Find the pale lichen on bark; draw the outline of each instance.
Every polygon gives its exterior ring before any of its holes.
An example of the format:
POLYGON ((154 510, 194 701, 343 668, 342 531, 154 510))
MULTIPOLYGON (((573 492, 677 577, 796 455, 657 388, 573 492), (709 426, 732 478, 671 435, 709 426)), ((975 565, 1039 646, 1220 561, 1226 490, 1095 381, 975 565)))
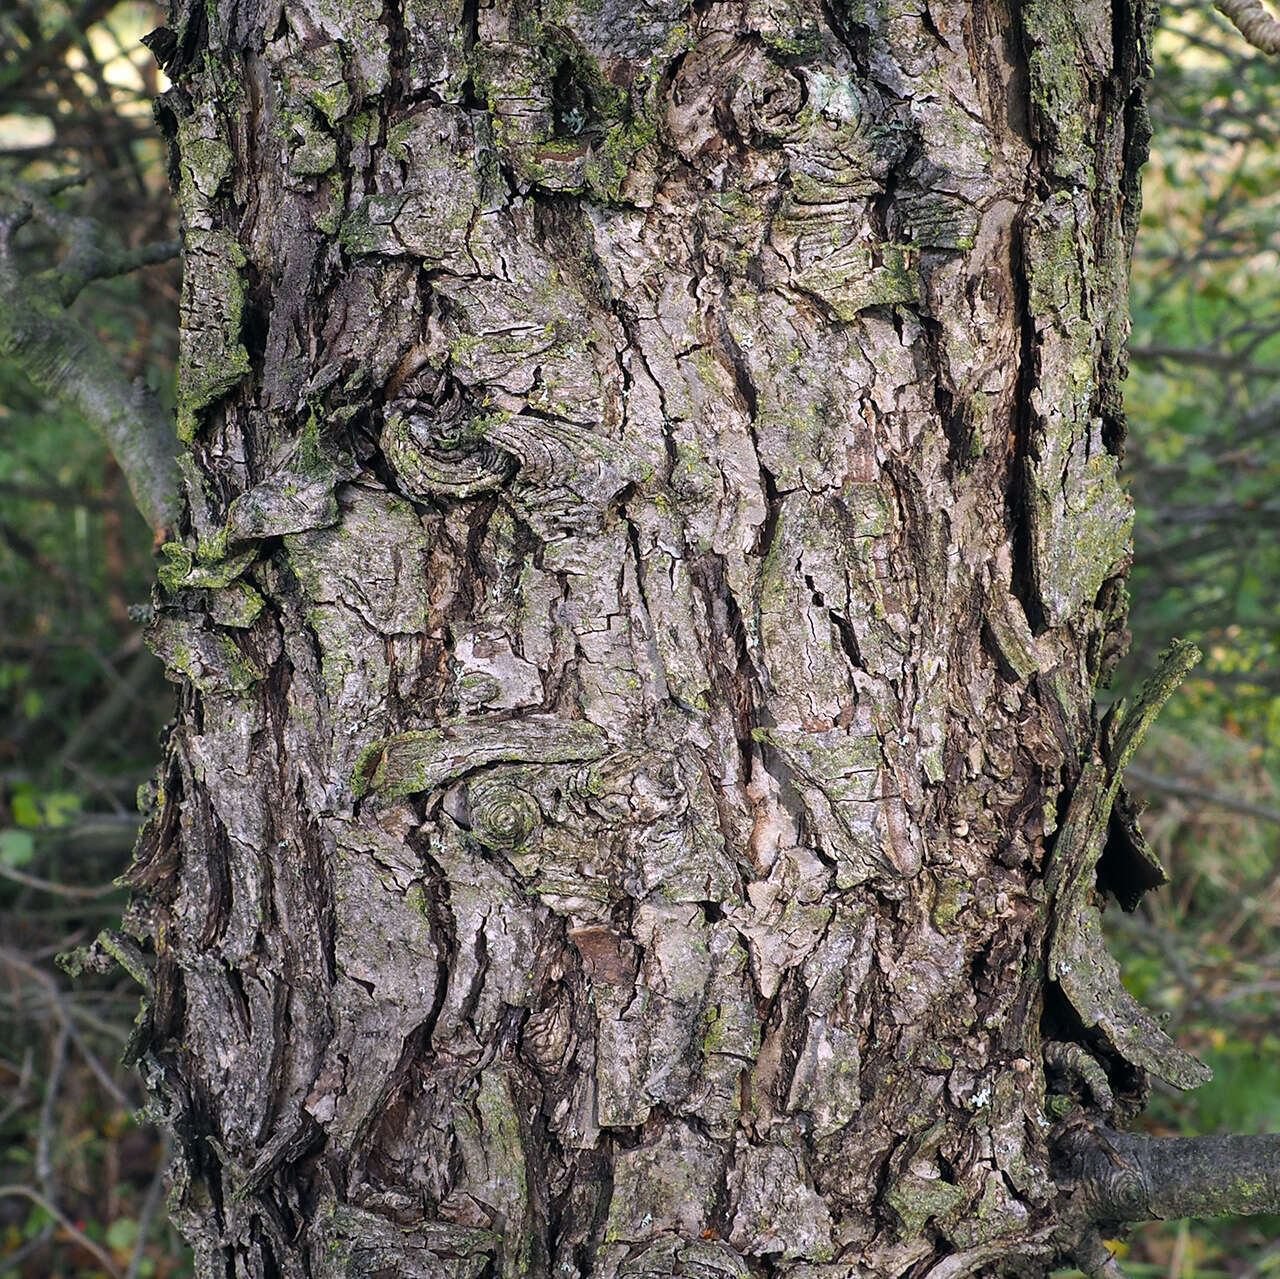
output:
POLYGON ((1133 1043, 1088 1033, 1045 979, 1058 895, 1045 883, 1058 799, 1088 779, 1130 522, 1120 484, 1116 333, 1128 248, 1119 219, 1139 145, 1127 133, 1142 62, 1138 13, 1107 5, 711 3, 688 7, 612 0, 338 7, 290 0, 175 11, 166 106, 190 231, 181 377, 191 525, 167 555, 155 640, 185 690, 163 800, 138 852, 136 926, 159 950, 147 1059, 161 1104, 184 1137, 174 1202, 206 1274, 873 1276, 968 1274, 998 1258, 1046 1266, 1058 1244, 1041 1037, 1097 1050, 1111 1091, 1136 1109, 1145 1085, 1133 1043))

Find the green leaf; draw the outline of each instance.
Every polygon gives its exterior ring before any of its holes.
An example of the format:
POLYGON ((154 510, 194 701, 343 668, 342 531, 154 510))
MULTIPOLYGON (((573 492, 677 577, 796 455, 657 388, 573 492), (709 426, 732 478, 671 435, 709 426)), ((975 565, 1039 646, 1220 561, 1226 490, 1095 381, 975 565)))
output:
POLYGON ((34 789, 28 786, 15 787, 11 800, 11 806, 14 819, 20 827, 37 827, 43 824, 38 799, 34 789))
POLYGON ((30 863, 34 856, 35 848, 35 839, 30 831, 14 828, 10 828, 0 831, 0 863, 11 868, 20 868, 30 863))
POLYGON ((45 826, 58 827, 67 825, 71 818, 81 809, 81 798, 74 793, 67 791, 46 792, 41 798, 45 826))
POLYGON ((110 1223, 105 1232, 105 1241, 109 1248, 123 1250, 132 1248, 136 1243, 138 1236, 138 1224, 135 1218, 129 1217, 119 1217, 110 1223))
POLYGON ((81 798, 73 792, 65 791, 39 792, 28 783, 14 787, 11 804, 14 819, 19 826, 31 828, 65 826, 81 808, 81 798))

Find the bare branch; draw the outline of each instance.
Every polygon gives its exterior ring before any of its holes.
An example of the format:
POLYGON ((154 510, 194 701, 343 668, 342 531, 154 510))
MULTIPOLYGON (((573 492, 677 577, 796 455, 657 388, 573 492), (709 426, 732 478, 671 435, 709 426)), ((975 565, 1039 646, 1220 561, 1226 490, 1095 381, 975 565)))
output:
POLYGON ((140 267, 172 260, 182 251, 179 241, 165 241, 146 244, 133 248, 118 247, 108 248, 94 240, 73 246, 72 251, 56 273, 59 294, 64 306, 74 301, 84 286, 92 280, 110 278, 127 274, 140 267))
POLYGON ((1177 797, 1207 803, 1265 821, 1280 823, 1280 809, 1255 803, 1161 775, 1141 766, 1130 765, 1127 771, 1127 777, 1141 786, 1149 787, 1177 797))
POLYGON ((145 1254, 146 1245, 152 1220, 162 1200, 166 1182, 166 1169, 171 1156, 171 1141, 166 1137, 164 1154, 153 1177, 137 1220, 138 1230, 136 1243, 125 1279, 138 1279, 145 1254))
POLYGON ((1253 47, 1267 54, 1280 54, 1280 23, 1264 7, 1260 0, 1216 0, 1216 8, 1227 17, 1253 47))
POLYGON ((102 225, 96 219, 66 211, 49 198, 68 187, 82 184, 85 180, 81 174, 37 183, 28 183, 6 178, 5 187, 31 210, 33 217, 65 240, 68 246, 67 255, 57 267, 42 273, 39 278, 49 280, 55 288, 64 307, 69 306, 89 281, 124 275, 142 266, 171 260, 181 252, 180 241, 166 241, 131 247, 106 239, 102 225))
POLYGON ((145 388, 131 385, 97 340, 20 273, 9 249, 9 237, 30 215, 31 205, 10 207, 0 226, 0 352, 16 360, 34 384, 75 407, 103 435, 129 485, 137 507, 157 534, 173 525, 179 512, 178 442, 163 411, 145 388))
POLYGON ((13 867, 0 863, 0 877, 13 881, 34 889, 74 900, 91 899, 120 893, 119 887, 114 884, 96 886, 87 888, 73 885, 64 885, 35 876, 13 867))
POLYGON ((1280 1134, 1161 1138, 1135 1134, 1085 1129, 1072 1138, 1070 1153, 1074 1163, 1073 1175, 1091 1218, 1098 1222, 1136 1222, 1145 1220, 1272 1213, 1280 1211, 1280 1134))
POLYGON ((75 1225, 57 1205, 31 1186, 19 1184, 0 1185, 0 1197, 23 1197, 45 1209, 80 1246, 91 1253, 114 1279, 122 1279, 121 1273, 110 1254, 75 1225))
POLYGON ((1247 376, 1272 378, 1280 377, 1280 367, 1252 365, 1246 358, 1231 353, 1202 348, 1191 348, 1155 344, 1129 346, 1130 358, 1136 360, 1169 361, 1185 364, 1189 363, 1243 373, 1247 376))
POLYGON ((38 1127, 35 1157, 35 1171, 43 1193, 52 1201, 56 1201, 52 1149, 56 1120, 55 1116, 71 1033, 70 1023, 63 1023, 53 1044, 51 1060, 46 1080, 38 1127))

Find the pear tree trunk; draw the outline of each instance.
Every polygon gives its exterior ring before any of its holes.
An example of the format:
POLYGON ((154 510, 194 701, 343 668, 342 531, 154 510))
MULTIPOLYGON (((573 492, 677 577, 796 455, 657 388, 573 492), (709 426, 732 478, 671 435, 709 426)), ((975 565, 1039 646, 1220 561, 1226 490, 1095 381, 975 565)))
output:
POLYGON ((156 951, 149 1002, 134 1047, 179 1147, 171 1205, 206 1276, 637 1277, 856 1279, 1046 1271, 1117 1211, 1087 1186, 1080 1149, 1142 1108, 1148 1071, 1188 1086, 1203 1074, 1124 993, 1097 926, 1100 888, 1129 905, 1163 876, 1143 848, 1118 777, 1125 757, 1187 659, 1175 651, 1137 708, 1099 725, 1093 695, 1123 646, 1131 509, 1118 477, 1127 269, 1147 133, 1141 98, 1147 6, 1122 0, 697 0, 178 0, 150 42, 174 81, 159 107, 186 226, 179 415, 188 516, 164 555, 151 638, 182 692, 135 865, 131 928, 156 951))

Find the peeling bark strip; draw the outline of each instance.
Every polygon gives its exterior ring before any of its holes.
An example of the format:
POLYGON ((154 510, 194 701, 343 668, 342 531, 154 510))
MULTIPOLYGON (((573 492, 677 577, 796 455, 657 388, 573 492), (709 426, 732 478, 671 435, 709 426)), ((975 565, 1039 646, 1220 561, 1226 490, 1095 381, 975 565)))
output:
POLYGON ((313 0, 176 0, 170 28, 151 38, 175 84, 160 106, 187 225, 180 391, 189 522, 166 552, 153 639, 183 690, 156 813, 139 849, 133 925, 158 951, 143 1057, 160 1107, 181 1140, 173 1201, 205 1275, 888 1277, 1045 1269, 1080 1236, 1079 1206, 1053 1180, 1055 1120, 1121 1123, 1143 1104, 1146 1066, 1190 1083, 1196 1065, 1127 1024, 1113 969, 1066 979, 1080 936, 1095 944, 1098 883, 1130 905, 1164 874, 1143 850, 1092 700, 1122 644, 1130 507, 1117 478, 1128 255, 1144 149, 1142 5, 984 2, 429 0, 332 6, 313 0))

